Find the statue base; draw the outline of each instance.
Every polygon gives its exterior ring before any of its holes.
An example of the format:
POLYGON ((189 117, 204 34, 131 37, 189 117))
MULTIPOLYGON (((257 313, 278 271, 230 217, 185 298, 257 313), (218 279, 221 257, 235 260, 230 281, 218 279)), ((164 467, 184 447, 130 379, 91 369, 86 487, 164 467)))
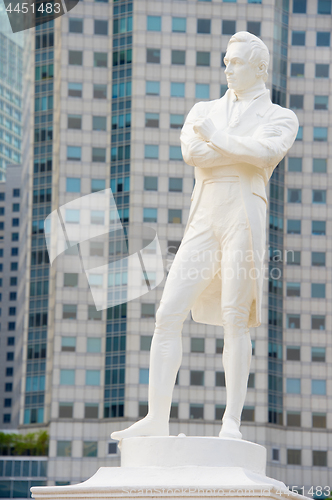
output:
POLYGON ((265 475, 266 463, 266 448, 247 441, 223 438, 207 437, 188 437, 180 435, 176 437, 143 437, 123 439, 121 451, 121 467, 102 467, 88 480, 77 485, 50 487, 31 487, 32 498, 43 500, 102 499, 126 498, 131 499, 139 498, 146 499, 166 497, 194 499, 201 498, 221 498, 225 499, 250 497, 257 500, 263 497, 267 499, 290 499, 305 500, 302 495, 290 492, 282 482, 269 478, 265 475))

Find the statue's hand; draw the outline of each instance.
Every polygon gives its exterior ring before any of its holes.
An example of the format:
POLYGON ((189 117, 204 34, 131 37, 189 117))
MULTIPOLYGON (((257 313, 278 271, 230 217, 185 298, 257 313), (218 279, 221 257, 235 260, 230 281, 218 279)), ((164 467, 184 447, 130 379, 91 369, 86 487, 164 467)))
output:
POLYGON ((213 134, 216 130, 215 126, 213 122, 210 118, 205 118, 207 119, 195 121, 196 122, 193 128, 194 132, 199 135, 206 141, 208 142, 213 134))

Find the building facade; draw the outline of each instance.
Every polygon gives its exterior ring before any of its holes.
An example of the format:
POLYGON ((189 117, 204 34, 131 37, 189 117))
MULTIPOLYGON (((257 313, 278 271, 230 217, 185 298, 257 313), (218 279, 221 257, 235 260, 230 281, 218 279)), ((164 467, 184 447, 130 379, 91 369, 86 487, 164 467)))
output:
MULTIPOLYGON (((49 485, 77 482, 90 477, 99 466, 120 465, 116 444, 109 439, 110 432, 127 426, 147 413, 149 349, 162 285, 137 300, 98 312, 79 261, 80 246, 65 250, 50 267, 43 230, 45 218, 50 212, 80 197, 111 187, 123 226, 128 227, 129 243, 131 226, 148 225, 157 231, 163 254, 168 269, 184 232, 193 184, 193 169, 182 161, 179 134, 186 115, 196 101, 221 98, 226 89, 223 59, 229 37, 237 31, 247 30, 263 38, 272 55, 268 85, 274 102, 294 109, 300 119, 299 135, 287 158, 277 167, 270 184, 268 228, 269 258, 267 262, 262 326, 252 330, 253 356, 242 426, 244 438, 267 446, 269 475, 315 494, 318 486, 328 487, 332 468, 331 441, 331 313, 328 306, 331 300, 331 188, 328 173, 332 169, 328 140, 332 132, 329 120, 331 0, 187 1, 120 0, 108 3, 85 0, 65 16, 36 28, 34 35, 34 61, 31 96, 34 100, 34 138, 23 170, 30 173, 31 199, 29 208, 26 313, 23 356, 23 393, 21 399, 20 430, 48 429, 51 438, 48 465, 49 485)), ((225 406, 225 386, 221 357, 223 344, 221 328, 197 324, 188 317, 183 329, 183 361, 175 388, 171 416, 171 434, 218 435, 225 406)), ((105 246, 90 242, 90 255, 125 256, 124 242, 114 239, 105 246)), ((79 223, 78 214, 67 212, 65 226, 79 223)), ((147 245, 141 237, 140 249, 147 245)))
POLYGON ((1 1, 0 6, 0 181, 5 179, 5 174, 7 165, 21 163, 22 122, 22 102, 23 80, 23 44, 21 35, 12 35, 6 12, 4 10, 4 5, 1 1))

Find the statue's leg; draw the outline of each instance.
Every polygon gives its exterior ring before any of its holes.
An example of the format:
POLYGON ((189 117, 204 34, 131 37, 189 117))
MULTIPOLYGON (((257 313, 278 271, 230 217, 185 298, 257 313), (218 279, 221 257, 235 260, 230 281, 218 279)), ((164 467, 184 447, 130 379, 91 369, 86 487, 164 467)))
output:
POLYGON ((247 255, 246 250, 251 248, 249 229, 242 226, 238 231, 235 227, 225 239, 222 251, 221 273, 222 277, 222 315, 224 330, 224 339, 223 362, 225 372, 226 390, 226 408, 223 418, 223 424, 219 436, 241 439, 242 435, 240 431, 241 414, 246 396, 252 349, 248 325, 250 309, 254 299, 255 283, 250 274, 254 263, 246 260, 247 255))
POLYGON ((169 436, 169 419, 173 390, 177 373, 181 364, 182 350, 181 332, 183 324, 194 302, 208 285, 219 268, 220 263, 217 261, 219 244, 205 224, 201 232, 198 227, 189 229, 176 255, 168 276, 159 308, 156 314, 156 325, 151 347, 149 375, 149 410, 146 417, 124 430, 111 433, 113 438, 119 440, 129 437, 146 436, 169 436))

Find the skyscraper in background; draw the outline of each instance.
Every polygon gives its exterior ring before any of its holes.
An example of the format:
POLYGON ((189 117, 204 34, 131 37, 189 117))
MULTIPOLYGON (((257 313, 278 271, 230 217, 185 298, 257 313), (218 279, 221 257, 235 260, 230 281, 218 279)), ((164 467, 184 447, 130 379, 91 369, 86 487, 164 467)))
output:
POLYGON ((12 33, 3 2, 1 0, 0 7, 0 181, 5 179, 5 174, 7 165, 12 164, 19 164, 21 160, 22 120, 22 83, 23 63, 22 59, 23 55, 23 38, 21 34, 13 35, 12 33))
MULTIPOLYGON (((146 414, 149 354, 155 311, 162 293, 162 286, 137 300, 99 312, 95 308, 85 274, 81 272, 78 249, 65 251, 50 267, 43 232, 44 219, 51 211, 81 196, 111 187, 123 225, 144 223, 156 228, 168 268, 183 235, 193 184, 193 169, 182 161, 179 135, 185 116, 196 101, 219 98, 226 90, 223 59, 229 37, 237 31, 249 30, 262 38, 272 54, 268 85, 274 102, 294 109, 300 120, 299 136, 287 158, 277 167, 269 186, 268 241, 269 245, 262 326, 252 330, 253 358, 242 427, 244 438, 265 445, 268 452, 268 474, 293 486, 327 486, 332 465, 331 438, 331 310, 331 187, 327 177, 332 168, 328 140, 332 132, 329 119, 331 0, 199 1, 195 0, 95 2, 84 0, 67 15, 35 29, 34 38, 31 97, 34 101, 34 139, 24 159, 24 176, 29 172, 31 196, 28 217, 26 325, 23 354, 23 393, 21 398, 20 427, 24 431, 47 428, 51 437, 48 470, 49 484, 82 481, 101 466, 120 464, 116 444, 108 438, 111 431, 127 426, 146 414)), ((223 345, 221 328, 197 324, 188 317, 183 332, 184 355, 174 393, 171 415, 171 434, 218 435, 225 404, 225 382, 221 359, 223 345)), ((112 241, 105 247, 91 240, 90 255, 123 255, 123 242, 112 241)), ((80 215, 67 211, 65 224, 78 224, 80 215)))

